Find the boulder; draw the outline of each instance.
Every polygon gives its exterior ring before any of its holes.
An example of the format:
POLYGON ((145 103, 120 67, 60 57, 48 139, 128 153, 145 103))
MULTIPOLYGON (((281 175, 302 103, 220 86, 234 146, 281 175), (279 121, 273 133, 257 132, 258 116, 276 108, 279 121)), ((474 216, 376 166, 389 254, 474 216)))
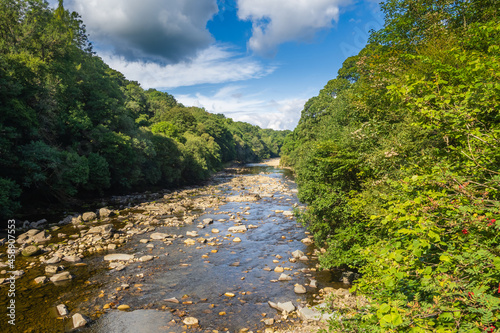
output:
POLYGON ((289 281, 293 279, 289 276, 289 275, 282 273, 278 279, 278 281, 289 281))
POLYGON ((32 229, 20 235, 17 239, 17 243, 20 244, 43 243, 51 239, 51 235, 47 235, 45 231, 42 230, 32 229))
POLYGON ((94 212, 86 212, 82 214, 82 220, 85 222, 93 221, 93 220, 97 219, 97 214, 94 212))
POLYGON ((73 327, 76 328, 78 328, 86 326, 89 322, 89 320, 79 313, 77 313, 72 316, 73 327))
POLYGON ((36 284, 43 284, 47 282, 48 280, 46 276, 42 276, 35 278, 34 281, 36 284))
POLYGON ((95 234, 110 233, 115 230, 112 224, 103 224, 105 225, 97 226, 93 227, 88 230, 87 233, 91 234, 95 234))
POLYGON ((282 303, 280 302, 277 303, 277 307, 280 311, 284 311, 288 313, 289 313, 295 310, 296 309, 292 302, 290 301, 282 303))
POLYGON ((73 278, 70 273, 68 271, 53 275, 50 279, 51 282, 60 282, 70 280, 73 278))
POLYGON ((104 208, 100 208, 99 211, 99 216, 101 219, 109 217, 114 215, 113 211, 109 210, 111 209, 104 208))
POLYGON ((297 312, 299 317, 303 320, 306 321, 318 321, 321 319, 322 315, 320 311, 311 309, 306 307, 304 308, 299 308, 297 312))
POLYGON ((105 256, 104 255, 104 260, 107 261, 128 261, 134 258, 134 255, 126 254, 115 253, 113 254, 109 254, 105 256))
POLYGON ((228 232, 233 233, 243 233, 247 231, 247 229, 245 225, 241 225, 239 226, 233 226, 228 228, 228 232))
POLYGON ((22 250, 22 255, 26 257, 34 256, 40 253, 40 249, 36 246, 32 245, 30 246, 28 246, 22 250))
POLYGON ((292 253, 293 258, 299 259, 300 257, 304 256, 304 253, 302 251, 298 250, 297 250, 293 252, 292 253))
POLYGON ((65 316, 69 314, 69 312, 66 306, 67 305, 62 304, 58 304, 56 308, 60 316, 65 316))
POLYGON ((306 293, 306 288, 303 286, 299 284, 296 284, 294 287, 294 292, 298 294, 302 294, 306 293))

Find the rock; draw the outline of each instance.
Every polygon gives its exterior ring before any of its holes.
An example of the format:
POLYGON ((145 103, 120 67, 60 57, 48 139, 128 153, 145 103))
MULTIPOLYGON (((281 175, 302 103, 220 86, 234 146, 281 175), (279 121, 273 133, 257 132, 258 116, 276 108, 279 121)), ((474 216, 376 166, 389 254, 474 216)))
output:
POLYGON ((224 296, 229 297, 234 297, 235 295, 235 294, 230 292, 226 292, 224 295, 224 296))
POLYGON ((190 238, 185 240, 184 239, 184 243, 189 246, 191 245, 195 245, 196 243, 196 241, 190 238))
POLYGON ((18 244, 43 243, 51 239, 51 235, 47 235, 45 231, 43 231, 35 229, 32 229, 20 235, 19 236, 16 240, 18 244))
POLYGON ((31 245, 32 246, 28 246, 22 250, 22 255, 26 257, 27 257, 33 256, 39 254, 40 250, 37 246, 31 245))
POLYGON ((108 244, 108 250, 112 250, 116 249, 117 245, 116 247, 116 244, 108 244))
POLYGON ((83 327, 87 325, 89 321, 82 315, 79 313, 77 313, 72 316, 73 327, 76 328, 83 327))
POLYGON ((126 254, 115 253, 113 254, 109 254, 105 256, 104 255, 104 260, 107 261, 126 261, 130 260, 134 258, 134 255, 126 254))
POLYGON ((66 256, 61 259, 68 262, 76 263, 77 262, 81 262, 82 260, 81 258, 75 255, 71 255, 73 256, 66 256))
POLYGON ((142 256, 139 260, 142 262, 144 262, 148 261, 153 260, 154 257, 151 255, 144 255, 146 256, 142 256))
POLYGON ((274 271, 278 273, 282 273, 284 270, 284 268, 279 266, 275 268, 274 271))
POLYGON ((313 288, 317 288, 317 281, 313 279, 313 280, 310 281, 309 286, 309 287, 313 288))
POLYGON ((125 304, 121 304, 123 305, 120 305, 116 308, 119 310, 126 311, 124 310, 129 310, 130 308, 130 306, 125 304))
POLYGON ((205 218, 204 220, 203 218, 203 223, 206 225, 212 224, 214 220, 211 218, 205 218))
POLYGON ((308 257, 304 255, 305 256, 302 256, 298 259, 302 261, 307 261, 310 259, 308 257))
POLYGON ((298 250, 297 250, 293 252, 292 253, 293 258, 298 259, 303 256, 304 256, 304 253, 302 251, 298 250))
POLYGON ((290 275, 284 274, 282 273, 278 279, 278 281, 289 281, 293 279, 289 276, 290 275))
POLYGON ((241 242, 241 239, 239 237, 235 237, 233 240, 233 242, 241 242))
POLYGON ((186 236, 193 237, 198 237, 199 235, 197 231, 187 231, 186 234, 186 236))
POLYGON ((50 279, 51 282, 60 282, 70 280, 72 279, 72 277, 70 273, 68 271, 53 275, 50 279))
POLYGON ((186 325, 197 325, 199 323, 198 319, 197 319, 193 317, 186 317, 185 319, 184 317, 183 323, 186 325))
POLYGON ((310 245, 314 243, 313 242, 312 239, 307 237, 307 238, 302 239, 301 242, 306 245, 310 245))
POLYGON ((109 210, 111 209, 104 208, 100 208, 99 211, 99 216, 101 219, 109 217, 114 215, 113 211, 109 210))
POLYGON ((150 236, 151 239, 156 240, 162 240, 169 237, 170 235, 163 233, 152 233, 150 236))
POLYGON ((58 304, 56 308, 60 316, 65 316, 69 314, 69 312, 66 306, 67 305, 62 304, 58 304))
POLYGON ((290 217, 288 216, 292 216, 295 214, 291 211, 284 211, 283 214, 285 216, 290 217))
POLYGON ((295 310, 296 309, 292 302, 290 301, 283 303, 278 302, 277 304, 277 308, 281 311, 285 311, 285 312, 289 313, 295 310))
POLYGON ((214 229, 211 230, 212 233, 219 233, 220 231, 219 230, 214 228, 214 229))
POLYGON ((145 244, 149 242, 149 240, 147 239, 141 239, 140 242, 141 243, 145 244))
POLYGON ((241 225, 239 226, 233 226, 228 228, 228 232, 233 233, 243 233, 247 231, 247 229, 245 225, 241 225))
POLYGON ((62 259, 57 256, 53 256, 53 257, 45 261, 46 264, 56 264, 60 262, 61 260, 62 259))
POLYGON ((39 284, 43 284, 47 282, 48 280, 46 276, 41 276, 34 279, 35 284, 36 283, 39 284))
POLYGON ((273 325, 274 323, 274 319, 272 318, 268 318, 264 319, 264 324, 268 326, 273 325))
POLYGON ((306 288, 303 286, 299 284, 296 284, 294 287, 294 292, 298 294, 302 294, 306 293, 306 288))
POLYGON ((49 265, 45 267, 45 272, 49 274, 54 274, 63 269, 61 269, 62 266, 49 265))
POLYGON ((112 224, 103 224, 105 225, 97 226, 93 227, 89 229, 87 233, 93 234, 110 233, 115 230, 112 224))
POLYGON ((266 328, 264 332, 265 333, 274 333, 275 332, 273 328, 266 328))
POLYGON ((96 213, 92 212, 87 212, 82 214, 82 219, 84 222, 88 222, 97 219, 97 217, 96 213))
POLYGON ((297 312, 299 317, 303 320, 306 321, 310 321, 310 320, 314 321, 318 321, 321 319, 322 315, 320 311, 314 310, 306 307, 304 308, 299 308, 297 312))
POLYGON ((171 303, 177 303, 175 304, 179 303, 179 299, 178 301, 175 297, 173 298, 166 299, 163 301, 171 303))

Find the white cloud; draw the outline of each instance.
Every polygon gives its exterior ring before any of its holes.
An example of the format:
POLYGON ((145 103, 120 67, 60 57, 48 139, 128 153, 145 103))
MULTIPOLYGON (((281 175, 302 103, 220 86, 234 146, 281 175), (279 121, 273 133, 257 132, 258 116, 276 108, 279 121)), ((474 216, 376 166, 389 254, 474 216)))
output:
POLYGON ((351 0, 238 0, 238 17, 242 20, 248 20, 252 21, 252 36, 248 43, 248 47, 255 52, 262 55, 271 55, 275 53, 279 44, 289 41, 309 41, 313 39, 317 31, 324 29, 328 29, 332 27, 332 21, 338 21, 339 13, 339 6, 349 4, 351 0))
POLYGON ((68 7, 81 15, 86 25, 91 40, 102 47, 107 47, 128 60, 146 59, 156 61, 174 63, 182 60, 209 46, 214 40, 210 33, 206 28, 207 23, 218 11, 217 0, 109 0, 68 0, 68 7))
POLYGON ((128 79, 139 81, 144 88, 168 89, 183 86, 188 86, 207 83, 220 83, 237 81, 258 78, 268 75, 274 71, 276 67, 270 66, 266 66, 261 63, 246 56, 242 56, 238 53, 231 51, 229 47, 212 45, 206 49, 199 51, 197 55, 191 59, 174 64, 163 65, 153 62, 146 62, 138 60, 134 61, 130 61, 122 56, 118 56, 108 52, 100 54, 103 60, 112 68, 124 74, 128 79))
POLYGON ((233 85, 224 87, 211 96, 203 95, 199 93, 192 95, 175 95, 176 99, 185 105, 201 107, 212 113, 221 113, 236 121, 242 121, 257 125, 263 128, 271 128, 279 130, 295 128, 300 118, 301 111, 307 99, 295 98, 282 99, 280 100, 267 99, 259 94, 246 95, 244 86, 233 85))

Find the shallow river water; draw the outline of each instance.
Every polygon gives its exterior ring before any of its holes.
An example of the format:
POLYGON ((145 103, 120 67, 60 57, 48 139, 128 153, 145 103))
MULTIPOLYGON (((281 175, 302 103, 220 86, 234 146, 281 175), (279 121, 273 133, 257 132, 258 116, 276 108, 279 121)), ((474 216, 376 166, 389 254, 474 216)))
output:
MULTIPOLYGON (((254 164, 235 171, 219 173, 212 185, 220 198, 252 195, 261 191, 260 199, 253 201, 221 202, 218 207, 210 207, 198 212, 194 223, 175 226, 155 226, 155 230, 134 236, 123 246, 109 252, 132 254, 137 258, 149 254, 155 259, 144 262, 134 262, 119 271, 108 268, 108 263, 103 261, 103 253, 86 257, 82 260, 87 266, 69 266, 68 270, 76 277, 68 283, 60 285, 50 283, 37 287, 29 281, 42 274, 43 266, 31 270, 17 281, 18 288, 17 325, 13 328, 2 318, 0 328, 1 332, 63 332, 71 329, 71 319, 56 316, 55 305, 66 303, 71 315, 77 312, 93 319, 92 323, 77 331, 94 333, 163 332, 238 332, 242 329, 258 332, 266 327, 262 319, 275 318, 276 325, 292 324, 299 319, 291 318, 282 322, 278 312, 268 305, 268 301, 277 302, 291 301, 296 305, 313 304, 318 289, 326 287, 342 287, 334 273, 317 269, 317 262, 314 245, 307 246, 300 241, 308 236, 305 229, 286 213, 301 206, 296 196, 296 185, 289 171, 262 164, 254 164), (154 231, 183 237, 174 239, 171 245, 148 239, 154 231), (213 241, 186 246, 186 233, 194 231, 199 234, 193 240, 204 237, 213 241), (310 260, 289 260, 295 250, 302 250, 310 260), (182 321, 185 317, 194 317, 200 322, 196 327, 185 327, 182 321), (281 274, 273 270, 279 266, 291 277, 290 281, 276 281, 281 274), (248 229, 243 233, 228 232, 229 227, 244 224, 248 229), (295 294, 294 284, 306 286, 306 294, 295 294), (121 311, 115 307, 127 304, 131 310, 121 311), (311 279, 317 280, 317 289, 309 286, 311 279), (199 227, 208 218, 213 219, 213 223, 199 227), (166 301, 175 297, 180 303, 166 301), (235 242, 237 236, 241 241, 235 242)), ((5 285, 0 288, 0 305, 7 302, 5 285)), ((140 209, 135 214, 144 214, 140 209)))

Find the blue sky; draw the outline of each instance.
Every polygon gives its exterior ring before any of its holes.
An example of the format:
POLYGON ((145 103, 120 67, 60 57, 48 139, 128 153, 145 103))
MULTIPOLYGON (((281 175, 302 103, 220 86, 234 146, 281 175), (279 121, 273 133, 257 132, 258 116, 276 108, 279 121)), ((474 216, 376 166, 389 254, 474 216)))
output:
POLYGON ((304 103, 318 92, 329 80, 334 78, 346 58, 359 52, 366 42, 369 30, 382 28, 383 21, 377 1, 330 0, 81 0, 65 0, 65 7, 81 14, 95 51, 108 65, 121 72, 129 79, 138 81, 144 89, 153 88, 168 92, 184 105, 203 107, 209 112, 222 113, 235 120, 244 121, 266 128, 293 129, 299 120, 304 103))

